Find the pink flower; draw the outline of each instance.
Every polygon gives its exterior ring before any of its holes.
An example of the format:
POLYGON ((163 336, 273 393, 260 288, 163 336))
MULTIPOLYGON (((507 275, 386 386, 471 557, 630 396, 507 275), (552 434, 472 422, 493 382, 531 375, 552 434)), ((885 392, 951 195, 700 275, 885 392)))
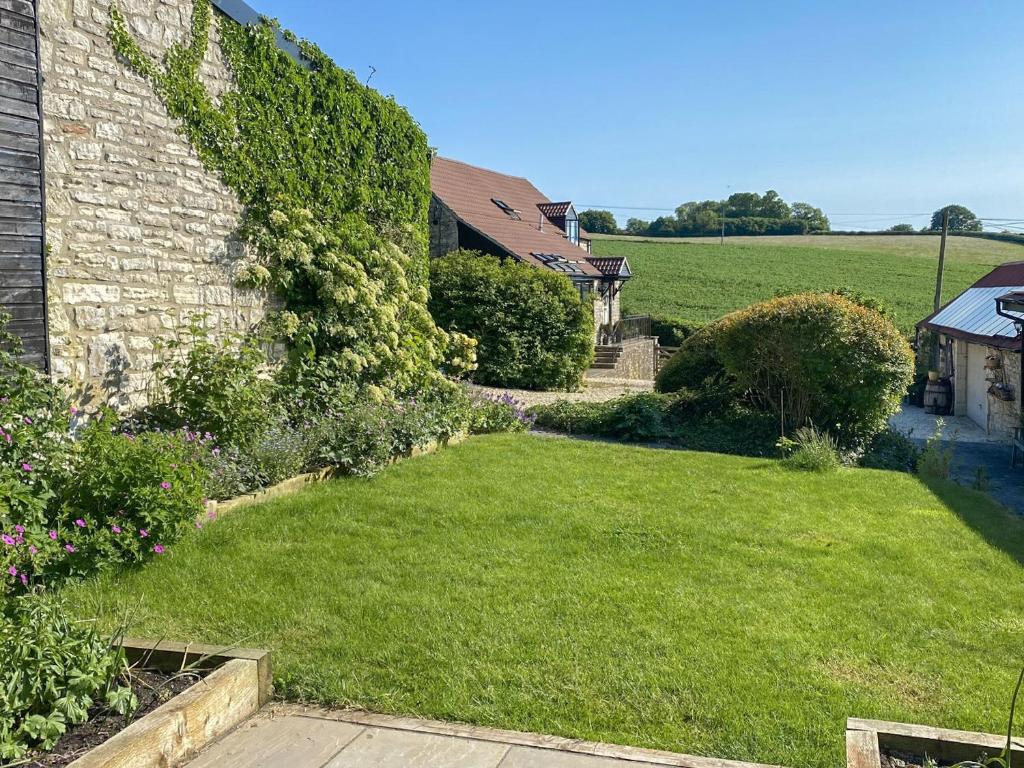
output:
POLYGON ((74 553, 76 551, 72 544, 66 544, 64 547, 65 550, 70 553, 74 553))
POLYGON ((57 531, 53 530, 51 530, 48 535, 51 540, 56 540, 58 537, 57 531))
POLYGON ((15 539, 7 534, 3 534, 0 539, 5 545, 10 546, 15 546, 15 539))
POLYGON ((21 525, 15 525, 15 529, 17 533, 22 534, 26 531, 25 527, 21 525))
POLYGON ((22 466, 23 471, 28 472, 32 472, 33 468, 31 464, 27 463, 23 463, 22 466))
POLYGON ((27 586, 28 582, 28 578, 27 578, 26 574, 22 573, 20 576, 20 580, 23 586, 27 586))
POLYGON ((72 416, 76 416, 78 413, 78 408, 74 405, 70 406, 69 411, 72 416))
POLYGON ((18 574, 18 570, 15 566, 11 565, 7 570, 8 573, 12 576, 17 576, 18 574))
POLYGON ((195 520, 195 526, 198 530, 203 528, 203 524, 202 522, 197 520, 196 522, 195 520))
POLYGON ((164 547, 160 544, 156 544, 153 548, 153 552, 157 554, 163 554, 165 550, 164 551, 164 547))
POLYGON ((86 523, 83 519, 79 518, 74 521, 75 525, 82 528, 86 527, 86 523))
POLYGON ((28 549, 29 549, 29 553, 32 555, 38 554, 38 550, 34 545, 30 545, 28 549))
POLYGON ((160 485, 161 488, 165 490, 169 490, 171 487, 171 483, 167 481, 163 481, 160 485))
POLYGON ((119 534, 123 531, 122 530, 117 524, 111 526, 112 533, 119 534))
POLYGON ((140 538, 145 538, 149 536, 148 530, 144 529, 139 529, 139 534, 140 538))
POLYGON ((34 422, 31 418, 26 416, 25 418, 24 416, 24 422, 26 425, 30 425, 34 422))

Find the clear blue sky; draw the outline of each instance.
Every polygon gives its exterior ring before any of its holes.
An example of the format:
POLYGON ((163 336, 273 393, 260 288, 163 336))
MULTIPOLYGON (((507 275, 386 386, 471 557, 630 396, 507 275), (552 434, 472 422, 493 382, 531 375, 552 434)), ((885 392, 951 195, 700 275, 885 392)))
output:
MULTIPOLYGON (((776 189, 786 200, 811 202, 832 215, 833 227, 874 228, 901 221, 922 225, 925 218, 834 215, 927 212, 949 202, 962 202, 982 216, 1024 218, 1024 1, 838 2, 541 2, 342 2, 322 0, 248 0, 258 10, 314 42, 364 81, 376 67, 371 84, 407 107, 442 155, 530 178, 549 196, 586 205, 674 207, 685 200, 723 197, 730 191, 776 189)), ((652 218, 660 212, 615 209, 616 216, 652 218)))

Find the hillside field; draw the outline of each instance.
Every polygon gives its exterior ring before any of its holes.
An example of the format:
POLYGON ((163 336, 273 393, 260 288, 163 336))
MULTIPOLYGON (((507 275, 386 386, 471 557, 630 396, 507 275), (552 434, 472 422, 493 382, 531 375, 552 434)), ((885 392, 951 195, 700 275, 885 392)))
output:
MULTIPOLYGON (((662 315, 701 325, 759 300, 801 291, 847 288, 881 299, 893 309, 898 326, 909 334, 916 323, 930 313, 933 301, 939 242, 939 236, 796 236, 727 238, 724 246, 715 238, 642 238, 593 236, 594 255, 628 257, 634 276, 623 289, 623 306, 625 313, 662 315)), ((1024 245, 982 239, 950 237, 947 243, 943 301, 948 301, 994 267, 1007 261, 1024 260, 1024 245)))

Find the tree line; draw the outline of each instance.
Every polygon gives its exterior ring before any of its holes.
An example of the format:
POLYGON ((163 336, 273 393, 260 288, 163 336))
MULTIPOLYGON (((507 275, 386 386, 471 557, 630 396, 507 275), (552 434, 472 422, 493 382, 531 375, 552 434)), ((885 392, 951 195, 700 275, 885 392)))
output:
POLYGON ((630 217, 624 229, 620 229, 612 213, 604 210, 587 210, 580 213, 580 223, 584 230, 594 233, 660 236, 704 236, 724 233, 728 236, 741 235, 773 235, 804 234, 830 231, 830 222, 821 209, 804 202, 788 203, 773 189, 763 194, 753 192, 737 192, 722 200, 690 201, 677 206, 674 215, 659 217, 653 221, 630 217))

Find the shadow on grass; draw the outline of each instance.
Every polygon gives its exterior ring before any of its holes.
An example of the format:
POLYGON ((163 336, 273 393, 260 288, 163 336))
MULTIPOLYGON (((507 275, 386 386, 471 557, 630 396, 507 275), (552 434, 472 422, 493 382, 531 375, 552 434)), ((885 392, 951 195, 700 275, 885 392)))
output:
POLYGON ((982 537, 987 543, 1012 557, 1019 565, 1024 566, 1024 519, 986 494, 962 486, 948 480, 929 479, 917 477, 920 482, 963 522, 982 537))

